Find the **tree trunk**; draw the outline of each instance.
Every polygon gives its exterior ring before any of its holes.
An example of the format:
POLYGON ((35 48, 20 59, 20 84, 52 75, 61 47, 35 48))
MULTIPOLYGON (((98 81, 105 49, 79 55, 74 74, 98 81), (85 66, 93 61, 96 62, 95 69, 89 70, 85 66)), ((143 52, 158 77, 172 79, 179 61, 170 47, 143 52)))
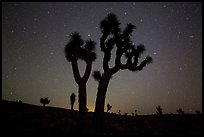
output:
POLYGON ((98 127, 98 126, 100 127, 103 123, 104 118, 104 114, 105 98, 107 90, 111 75, 109 74, 107 75, 103 75, 100 81, 99 82, 98 90, 97 95, 95 106, 94 119, 94 125, 98 127))
POLYGON ((78 86, 79 89, 78 90, 79 96, 78 94, 79 104, 79 111, 80 121, 80 125, 83 127, 85 123, 86 111, 86 83, 84 83, 80 82, 78 86))

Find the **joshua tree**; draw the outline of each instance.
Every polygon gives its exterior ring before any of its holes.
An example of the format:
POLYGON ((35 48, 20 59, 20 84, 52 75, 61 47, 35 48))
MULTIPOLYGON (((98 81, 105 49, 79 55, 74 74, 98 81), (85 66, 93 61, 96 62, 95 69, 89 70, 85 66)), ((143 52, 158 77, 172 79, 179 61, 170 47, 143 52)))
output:
POLYGON ((137 109, 135 109, 135 112, 134 110, 135 113, 135 117, 137 114, 137 109))
POLYGON ((139 58, 141 53, 145 52, 145 47, 141 44, 136 47, 134 45, 130 39, 130 37, 132 33, 135 28, 135 26, 130 23, 126 25, 126 27, 122 32, 119 26, 120 24, 116 16, 112 13, 109 13, 106 18, 101 21, 100 26, 102 34, 101 38, 100 39, 100 48, 103 53, 104 53, 103 63, 103 72, 101 75, 100 71, 94 71, 93 76, 96 81, 98 81, 98 87, 97 96, 95 104, 94 123, 99 125, 103 122, 104 114, 104 107, 106 94, 109 82, 112 76, 121 70, 127 70, 135 72, 137 71, 141 71, 146 65, 152 61, 152 58, 148 55, 144 60, 139 63, 138 58, 139 58), (111 58, 111 50, 112 52, 114 46, 116 47, 116 51, 115 64, 112 68, 109 67, 109 63, 111 58), (123 56, 127 59, 125 63, 121 62, 123 56))
POLYGON ((20 100, 16 100, 18 103, 22 103, 22 101, 20 100))
POLYGON ((50 103, 50 99, 49 101, 47 97, 46 98, 42 98, 40 99, 40 103, 44 104, 43 105, 44 108, 45 106, 45 105, 50 103))
POLYGON ((182 115, 186 113, 181 109, 180 108, 177 110, 178 114, 182 114, 182 115))
POLYGON ((70 97, 71 108, 72 112, 74 109, 75 97, 76 97, 74 93, 72 93, 70 97))
POLYGON ((107 104, 107 112, 113 107, 109 104, 107 104))
POLYGON ((194 112, 198 115, 201 115, 201 112, 198 110, 197 110, 194 112))
POLYGON ((158 106, 156 106, 156 114, 158 115, 162 115, 162 109, 160 105, 158 106))
POLYGON ((118 111, 118 115, 121 115, 120 110, 118 111))
POLYGON ((86 94, 86 84, 88 80, 91 73, 92 65, 93 61, 96 59, 96 55, 94 51, 95 49, 95 45, 96 43, 94 41, 90 40, 85 41, 85 45, 84 42, 81 38, 81 37, 78 32, 74 32, 70 35, 70 39, 68 43, 65 47, 65 53, 67 61, 71 63, 74 77, 75 81, 78 85, 78 88, 79 110, 81 122, 81 125, 83 125, 85 121, 85 117, 87 110, 87 106, 86 108, 87 103, 86 94), (86 68, 83 76, 80 76, 78 65, 78 60, 80 59, 86 62, 86 68))

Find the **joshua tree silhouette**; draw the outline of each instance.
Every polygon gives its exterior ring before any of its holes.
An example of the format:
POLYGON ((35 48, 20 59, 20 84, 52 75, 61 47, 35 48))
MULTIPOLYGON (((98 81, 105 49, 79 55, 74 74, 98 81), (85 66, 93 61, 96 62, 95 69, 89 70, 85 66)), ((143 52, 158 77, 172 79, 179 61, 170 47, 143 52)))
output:
POLYGON ((137 115, 137 110, 136 108, 134 112, 136 113, 134 113, 136 117, 137 115))
POLYGON ((109 104, 107 104, 107 112, 113 107, 109 104))
POLYGON ((115 14, 111 13, 109 13, 106 18, 101 21, 100 26, 102 34, 101 38, 100 39, 100 48, 103 53, 104 53, 103 64, 103 74, 102 74, 98 71, 93 72, 93 76, 95 80, 99 82, 97 96, 95 104, 94 122, 96 125, 100 125, 103 121, 104 115, 104 107, 106 94, 109 82, 112 76, 120 70, 127 70, 125 69, 132 71, 141 71, 146 65, 152 61, 152 57, 148 56, 139 64, 138 63, 138 57, 139 59, 141 52, 142 54, 145 50, 145 46, 141 44, 136 47, 134 45, 130 39, 130 37, 132 33, 135 28, 135 26, 130 23, 125 28, 122 33, 121 30, 119 26, 120 24, 115 14), (111 57, 111 50, 112 52, 114 45, 116 48, 115 66, 111 68, 110 69, 109 64, 111 57), (125 56, 127 60, 126 63, 122 63, 121 60, 122 56, 125 56))
POLYGON ((70 97, 71 108, 72 112, 74 109, 75 97, 76 97, 74 93, 72 93, 70 97))
POLYGON ((201 115, 201 112, 199 110, 195 110, 195 112, 197 115, 201 115))
POLYGON ((40 103, 44 104, 43 105, 44 108, 45 106, 45 105, 50 103, 50 99, 49 101, 47 96, 46 98, 42 98, 40 99, 40 103))
POLYGON ((178 114, 182 114, 182 115, 186 113, 180 108, 177 110, 178 114))
POLYGON ((121 115, 120 110, 118 111, 118 115, 121 115))
POLYGON ((75 81, 78 85, 78 91, 79 97, 78 95, 79 103, 79 109, 81 125, 83 125, 85 121, 85 118, 87 110, 86 104, 87 106, 86 91, 86 84, 88 80, 91 73, 92 65, 93 61, 97 58, 96 57, 95 51, 94 53, 96 43, 90 39, 90 40, 85 41, 85 45, 84 42, 81 38, 81 37, 78 32, 74 32, 70 35, 70 39, 68 43, 65 47, 65 52, 66 58, 68 62, 71 62, 73 72, 75 81), (86 62, 86 67, 84 75, 81 78, 79 71, 78 64, 78 60, 80 59, 86 62))
POLYGON ((162 115, 163 113, 162 114, 162 109, 160 105, 158 106, 156 106, 156 114, 158 115, 162 115))

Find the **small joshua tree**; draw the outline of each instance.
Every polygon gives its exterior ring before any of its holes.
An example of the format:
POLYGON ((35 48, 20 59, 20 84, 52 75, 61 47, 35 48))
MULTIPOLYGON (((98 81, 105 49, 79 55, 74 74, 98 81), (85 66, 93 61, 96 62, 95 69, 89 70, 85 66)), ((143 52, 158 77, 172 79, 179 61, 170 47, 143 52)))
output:
POLYGON ((76 97, 74 93, 72 93, 70 97, 71 108, 72 112, 74 109, 75 97, 76 97))
POLYGON ((160 105, 158 106, 156 106, 156 114, 158 115, 162 115, 162 109, 160 105))
POLYGON ((180 108, 177 110, 178 114, 182 114, 182 115, 186 113, 181 109, 180 108))
POLYGON ((43 105, 44 108, 45 106, 45 105, 50 103, 50 99, 49 101, 47 96, 46 98, 42 98, 40 99, 40 103, 44 104, 43 105))
POLYGON ((16 100, 17 102, 21 104, 23 102, 20 100, 16 100))
POLYGON ((197 110, 194 112, 198 115, 201 115, 201 112, 198 110, 197 110))
POLYGON ((109 104, 107 104, 107 112, 113 107, 109 104))
POLYGON ((135 112, 134 110, 135 113, 135 117, 137 114, 137 109, 135 109, 135 112))
POLYGON ((118 115, 121 115, 120 110, 118 111, 118 115))

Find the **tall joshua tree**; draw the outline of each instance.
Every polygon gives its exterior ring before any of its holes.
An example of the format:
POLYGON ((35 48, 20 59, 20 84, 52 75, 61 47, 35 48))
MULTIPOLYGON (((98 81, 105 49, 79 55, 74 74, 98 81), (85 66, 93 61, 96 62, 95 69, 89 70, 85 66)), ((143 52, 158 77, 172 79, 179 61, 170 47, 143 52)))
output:
POLYGON ((87 107, 86 106, 87 102, 86 95, 86 84, 88 80, 91 73, 92 65, 93 61, 95 61, 96 57, 95 51, 94 53, 96 43, 90 39, 90 40, 85 41, 85 44, 78 32, 74 32, 72 33, 71 33, 69 42, 68 43, 65 47, 65 53, 67 61, 71 63, 74 77, 75 81, 78 85, 78 92, 79 106, 79 110, 81 122, 82 126, 84 123, 86 112, 87 107), (84 61, 85 61, 86 65, 85 71, 83 76, 81 76, 79 71, 78 64, 78 60, 80 59, 84 61))
POLYGON ((122 32, 119 26, 120 24, 116 16, 112 13, 109 13, 106 18, 101 21, 100 26, 102 34, 101 38, 100 39, 100 48, 103 53, 104 53, 103 64, 103 71, 102 75, 99 71, 94 71, 93 75, 94 79, 98 81, 99 82, 96 101, 95 105, 94 122, 95 124, 99 125, 102 123, 104 115, 104 110, 105 98, 109 82, 111 77, 120 70, 127 70, 135 72, 136 71, 141 71, 146 65, 152 61, 152 58, 148 55, 142 62, 138 63, 138 57, 139 59, 141 53, 145 52, 145 48, 142 44, 135 47, 130 38, 131 35, 135 26, 130 23, 126 25, 125 29, 122 32), (111 58, 111 50, 112 52, 114 46, 116 47, 116 51, 115 64, 112 68, 109 67, 109 63, 111 58), (121 61, 123 56, 127 59, 125 64, 121 62, 121 61))

